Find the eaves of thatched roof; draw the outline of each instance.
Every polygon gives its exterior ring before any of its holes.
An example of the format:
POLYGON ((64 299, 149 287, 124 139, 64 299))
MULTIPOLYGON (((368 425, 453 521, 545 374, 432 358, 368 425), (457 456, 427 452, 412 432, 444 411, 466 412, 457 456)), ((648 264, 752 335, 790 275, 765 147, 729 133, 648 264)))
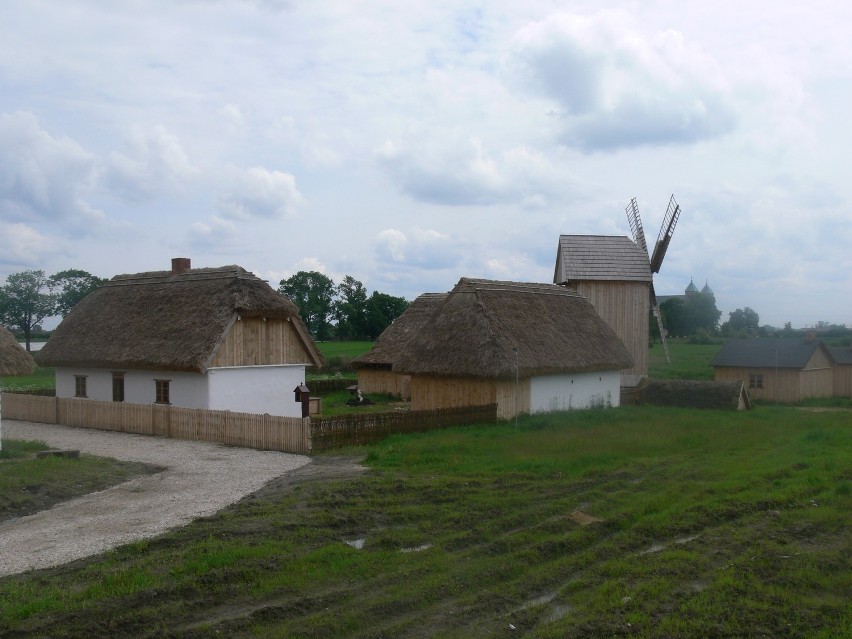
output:
POLYGON ((426 293, 417 297, 399 317, 387 327, 377 339, 370 351, 356 358, 352 362, 353 368, 390 368, 395 360, 402 354, 407 343, 413 336, 428 330, 428 320, 435 307, 447 297, 447 293, 426 293))
POLYGON ((587 299, 563 286, 462 278, 450 294, 434 310, 428 319, 428 328, 413 336, 392 367, 395 372, 457 377, 511 378, 515 375, 516 349, 519 376, 526 377, 575 372, 615 370, 632 367, 633 361, 622 341, 600 317, 587 299))
POLYGON ((223 336, 235 319, 258 317, 288 319, 293 325, 314 365, 322 366, 322 358, 300 318, 297 307, 287 298, 271 288, 267 283, 237 265, 215 268, 191 269, 178 274, 162 271, 117 276, 85 297, 60 324, 37 356, 39 363, 50 366, 166 370, 204 372, 223 336))
POLYGON ((0 376, 26 375, 31 374, 35 367, 35 362, 31 354, 21 347, 11 332, 4 327, 0 325, 0 376))

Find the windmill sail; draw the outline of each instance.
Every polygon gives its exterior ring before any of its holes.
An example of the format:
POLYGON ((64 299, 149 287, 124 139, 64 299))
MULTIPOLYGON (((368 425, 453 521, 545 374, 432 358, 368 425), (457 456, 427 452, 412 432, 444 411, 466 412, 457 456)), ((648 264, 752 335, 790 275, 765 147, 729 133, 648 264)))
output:
POLYGON ((635 243, 648 255, 648 251, 644 231, 639 214, 636 198, 632 198, 630 203, 625 210, 633 237, 635 243))
POLYGON ((676 225, 680 215, 680 208, 672 194, 667 209, 655 246, 654 252, 651 258, 650 263, 652 273, 659 273, 664 257, 670 242, 676 225))

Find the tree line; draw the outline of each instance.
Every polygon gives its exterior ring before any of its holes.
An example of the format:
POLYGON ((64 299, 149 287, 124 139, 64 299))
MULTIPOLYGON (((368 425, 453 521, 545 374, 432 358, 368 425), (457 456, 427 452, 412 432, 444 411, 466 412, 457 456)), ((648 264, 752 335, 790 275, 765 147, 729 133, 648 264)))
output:
POLYGON ((300 271, 290 277, 280 281, 278 290, 292 300, 300 310, 300 316, 316 340, 323 341, 334 338, 374 340, 398 317, 405 311, 409 304, 404 298, 374 291, 368 296, 363 283, 348 275, 337 285, 330 277, 316 271, 300 271))
MULTIPOLYGON (((300 316, 316 339, 325 340, 333 338, 374 340, 408 307, 406 299, 375 291, 369 295, 361 282, 348 275, 336 286, 330 277, 314 271, 300 271, 291 277, 281 281, 278 290, 292 300, 299 309, 300 316)), ((78 269, 69 269, 49 276, 42 270, 29 270, 8 275, 5 286, 0 286, 0 323, 13 329, 22 336, 29 351, 33 332, 46 318, 56 316, 65 317, 75 305, 89 293, 109 281, 78 269)))

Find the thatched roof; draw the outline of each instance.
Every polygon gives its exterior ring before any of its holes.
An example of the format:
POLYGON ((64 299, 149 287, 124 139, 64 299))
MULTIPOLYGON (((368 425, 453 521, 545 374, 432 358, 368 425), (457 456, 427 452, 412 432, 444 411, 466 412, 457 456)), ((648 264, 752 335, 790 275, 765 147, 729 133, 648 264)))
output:
POLYGON ((624 281, 650 283, 652 279, 648 255, 629 238, 625 236, 575 235, 560 235, 553 282, 560 283, 594 280, 603 281, 624 281))
POLYGON ((378 338, 369 352, 356 358, 352 362, 353 368, 391 368, 392 364, 402 353, 407 343, 413 336, 423 332, 428 332, 428 320, 435 307, 447 297, 447 293, 427 293, 416 298, 400 316, 386 328, 378 338))
POLYGON ((268 284, 239 266, 232 265, 216 268, 191 269, 175 275, 171 270, 117 276, 85 297, 60 324, 36 358, 43 365, 103 368, 168 370, 204 372, 225 332, 237 317, 247 318, 258 317, 287 319, 291 321, 314 365, 322 366, 322 358, 299 317, 297 307, 287 298, 271 288, 268 284))
POLYGON ((711 363, 713 367, 780 368, 803 369, 811 359, 817 349, 822 349, 831 358, 831 354, 820 340, 812 340, 793 338, 750 338, 748 339, 733 339, 727 342, 717 353, 711 363))
POLYGON ((633 366, 632 358, 623 343, 601 318, 587 299, 567 288, 555 285, 496 281, 462 278, 444 301, 438 304, 428 319, 428 328, 413 336, 393 366, 395 372, 461 377, 513 378, 515 374, 515 358, 514 347, 518 349, 519 375, 525 377, 563 373, 623 369, 633 366))
POLYGON ((11 332, 4 327, 0 325, 0 376, 26 375, 31 374, 35 367, 35 362, 32 356, 22 347, 19 344, 11 332))

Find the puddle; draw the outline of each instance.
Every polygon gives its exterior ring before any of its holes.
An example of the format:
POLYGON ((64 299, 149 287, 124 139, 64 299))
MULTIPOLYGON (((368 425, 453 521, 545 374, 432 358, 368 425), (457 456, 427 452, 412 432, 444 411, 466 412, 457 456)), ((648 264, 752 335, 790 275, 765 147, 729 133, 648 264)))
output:
POLYGON ((404 548, 400 549, 400 552, 404 553, 419 552, 427 550, 432 547, 432 543, 427 543, 416 547, 404 548))
POLYGON ((363 549, 365 541, 364 537, 359 539, 351 540, 344 540, 344 543, 353 548, 358 549, 363 549))

